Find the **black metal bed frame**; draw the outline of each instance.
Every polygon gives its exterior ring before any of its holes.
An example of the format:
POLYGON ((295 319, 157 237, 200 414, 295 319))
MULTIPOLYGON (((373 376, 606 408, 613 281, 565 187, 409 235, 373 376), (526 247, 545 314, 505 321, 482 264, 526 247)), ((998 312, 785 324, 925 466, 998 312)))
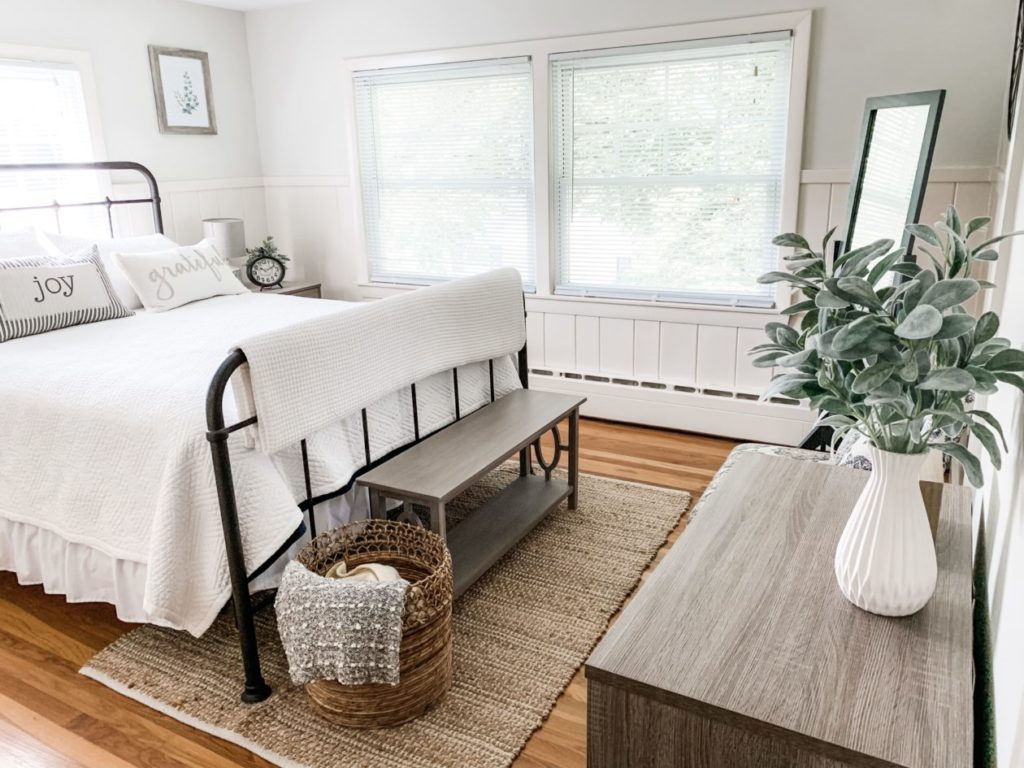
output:
POLYGON ((132 171, 141 174, 148 185, 149 197, 118 200, 107 196, 101 201, 79 201, 68 203, 62 203, 56 200, 46 204, 0 208, 0 220, 4 213, 39 211, 49 210, 53 212, 57 231, 61 231, 60 213, 62 209, 75 209, 101 207, 106 208, 108 231, 114 238, 113 207, 118 206, 144 204, 151 204, 154 227, 157 233, 163 234, 163 222, 160 197, 157 182, 151 171, 140 163, 125 161, 98 161, 96 162, 20 164, 0 164, 0 173, 83 171, 95 172, 110 171, 132 171))
MULTIPOLYGON (((340 489, 321 496, 313 497, 306 439, 300 442, 304 478, 305 498, 297 507, 308 516, 309 526, 303 521, 275 553, 249 573, 246 567, 228 441, 230 434, 258 423, 257 415, 226 425, 224 409, 224 395, 231 377, 247 360, 240 349, 229 354, 214 373, 206 395, 207 439, 210 445, 232 592, 233 613, 239 637, 244 676, 243 702, 254 703, 266 699, 272 691, 262 675, 254 618, 255 611, 264 605, 254 606, 248 586, 287 551, 308 530, 311 536, 317 535, 314 512, 317 505, 350 491, 359 476, 450 425, 446 425, 428 434, 421 434, 415 382, 409 387, 413 416, 414 437, 412 441, 372 461, 366 407, 361 411, 365 462, 340 489)), ((0 224, 5 213, 51 210, 60 232, 60 211, 66 208, 104 207, 107 212, 108 232, 114 237, 113 207, 127 205, 151 204, 155 232, 163 234, 163 221, 158 184, 152 172, 142 164, 126 161, 100 161, 95 162, 29 164, 0 164, 0 173, 83 171, 87 172, 132 171, 142 175, 148 187, 149 196, 119 200, 106 196, 102 200, 62 203, 56 200, 46 204, 0 208, 0 224)), ((527 349, 525 342, 517 355, 518 376, 523 389, 528 387, 527 349)), ((459 391, 458 368, 452 368, 452 377, 455 414, 454 424, 462 418, 459 391)), ((520 472, 524 474, 533 472, 530 454, 527 446, 520 453, 520 472)), ((490 400, 494 402, 494 359, 488 361, 490 400)))

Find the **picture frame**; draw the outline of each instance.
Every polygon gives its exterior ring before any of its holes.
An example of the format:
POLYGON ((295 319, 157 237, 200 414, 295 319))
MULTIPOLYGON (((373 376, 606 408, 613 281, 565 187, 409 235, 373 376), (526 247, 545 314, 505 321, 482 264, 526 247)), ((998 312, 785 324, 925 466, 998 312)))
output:
POLYGON ((201 134, 216 135, 217 131, 208 54, 204 51, 149 45, 149 58, 160 133, 173 134, 201 134))

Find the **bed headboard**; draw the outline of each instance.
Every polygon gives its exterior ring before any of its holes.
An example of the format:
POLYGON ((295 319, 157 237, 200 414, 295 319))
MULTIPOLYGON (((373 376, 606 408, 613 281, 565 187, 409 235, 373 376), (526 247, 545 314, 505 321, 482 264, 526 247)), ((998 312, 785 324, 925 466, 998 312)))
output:
POLYGON ((101 200, 61 203, 56 200, 46 204, 0 207, 0 226, 5 213, 49 210, 53 212, 58 231, 61 223, 61 209, 75 209, 105 207, 108 229, 111 237, 115 237, 113 211, 114 206, 150 204, 155 232, 163 234, 163 222, 158 185, 152 172, 140 163, 128 161, 96 161, 98 162, 63 163, 0 164, 0 176, 6 173, 57 172, 76 171, 91 172, 114 171, 132 171, 142 176, 147 185, 149 193, 147 197, 134 197, 126 199, 111 199, 108 195, 101 200))

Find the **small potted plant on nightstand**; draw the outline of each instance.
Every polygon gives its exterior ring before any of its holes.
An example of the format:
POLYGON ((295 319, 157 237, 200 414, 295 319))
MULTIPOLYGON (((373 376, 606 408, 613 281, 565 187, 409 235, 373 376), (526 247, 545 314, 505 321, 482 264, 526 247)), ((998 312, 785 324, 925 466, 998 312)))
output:
POLYGON ((246 270, 248 279, 262 290, 268 288, 281 287, 287 270, 285 262, 291 261, 288 256, 280 252, 272 236, 268 236, 258 247, 246 249, 246 270))

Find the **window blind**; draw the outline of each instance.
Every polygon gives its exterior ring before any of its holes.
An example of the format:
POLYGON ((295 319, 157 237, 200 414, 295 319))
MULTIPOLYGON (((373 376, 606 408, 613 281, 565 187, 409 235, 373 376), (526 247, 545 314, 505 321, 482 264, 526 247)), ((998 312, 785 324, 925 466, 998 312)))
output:
POLYGON ((357 72, 354 76, 358 144, 365 237, 371 280, 385 282, 426 284, 509 265, 519 270, 527 286, 535 282, 532 85, 529 58, 518 58, 357 72))
MULTIPOLYGON (((75 66, 69 64, 0 59, 0 163, 87 162, 93 160, 93 148, 80 73, 75 66)), ((45 204, 58 200, 63 203, 101 198, 100 181, 95 174, 76 172, 45 174, 33 172, 24 174, 0 173, 0 207, 45 204)), ((0 224, 5 228, 35 224, 51 230, 56 228, 53 215, 47 211, 28 214, 6 214, 0 224)), ((97 215, 95 210, 64 210, 61 222, 68 223, 73 219, 82 219, 81 226, 97 215)))
POLYGON ((759 285, 755 278, 777 264, 777 250, 770 244, 780 224, 790 73, 791 39, 789 32, 564 54, 551 57, 553 109, 553 183, 557 294, 763 306, 773 304, 772 287, 759 285))

